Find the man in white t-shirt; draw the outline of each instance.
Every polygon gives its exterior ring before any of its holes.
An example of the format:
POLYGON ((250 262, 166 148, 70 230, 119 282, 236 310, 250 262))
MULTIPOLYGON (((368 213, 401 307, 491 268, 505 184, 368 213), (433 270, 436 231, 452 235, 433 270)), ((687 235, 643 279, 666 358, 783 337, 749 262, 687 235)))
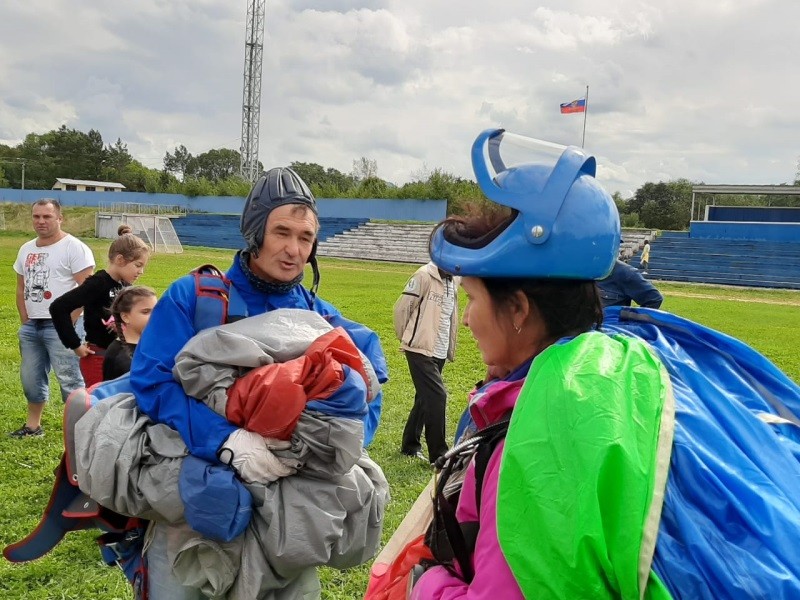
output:
POLYGON ((445 427, 447 393, 442 378, 442 372, 445 360, 454 360, 458 318, 457 287, 459 281, 429 262, 418 269, 407 283, 404 290, 394 306, 394 326, 407 360, 415 391, 414 403, 403 432, 400 450, 405 455, 426 458, 421 451, 421 435, 424 428, 428 453, 427 460, 433 463, 448 450, 445 427))
POLYGON ((52 368, 58 380, 63 400, 74 390, 85 385, 80 371, 78 357, 61 343, 50 318, 49 307, 53 300, 82 283, 93 271, 95 264, 92 252, 84 243, 60 229, 63 218, 59 200, 46 198, 35 201, 32 207, 32 219, 37 238, 22 245, 13 267, 17 275, 16 304, 21 323, 18 333, 21 361, 21 379, 24 393, 28 403, 26 424, 9 435, 17 438, 42 436, 41 418, 49 393, 49 373, 52 368))

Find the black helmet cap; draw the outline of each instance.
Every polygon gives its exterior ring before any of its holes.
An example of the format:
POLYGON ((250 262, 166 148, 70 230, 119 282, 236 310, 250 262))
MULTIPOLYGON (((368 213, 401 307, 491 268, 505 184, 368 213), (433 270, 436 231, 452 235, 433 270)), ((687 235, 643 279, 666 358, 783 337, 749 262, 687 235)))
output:
MULTIPOLYGON (((277 167, 264 172, 254 185, 246 199, 240 222, 240 230, 245 240, 248 251, 256 258, 263 243, 265 227, 269 214, 277 207, 289 204, 295 204, 307 206, 318 217, 315 198, 307 184, 289 167, 277 167)), ((316 239, 307 262, 312 265, 314 280, 311 293, 315 293, 319 283, 319 272, 315 256, 317 245, 316 239)))
POLYGON ((311 191, 305 182, 291 169, 287 167, 277 167, 264 172, 256 182, 246 199, 240 222, 240 230, 247 244, 247 249, 256 257, 263 242, 264 231, 267 219, 271 211, 276 208, 288 204, 298 204, 308 206, 317 215, 316 201, 311 191))

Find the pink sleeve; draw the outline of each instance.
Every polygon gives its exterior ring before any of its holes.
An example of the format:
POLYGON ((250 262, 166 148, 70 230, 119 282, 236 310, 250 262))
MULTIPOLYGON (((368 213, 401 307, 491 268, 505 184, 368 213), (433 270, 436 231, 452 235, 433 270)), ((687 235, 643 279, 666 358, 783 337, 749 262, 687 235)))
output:
MULTIPOLYGON (((473 581, 469 584, 448 572, 444 567, 435 567, 428 570, 414 587, 411 596, 411 600, 454 600, 458 599, 473 600, 507 600, 524 599, 522 594, 501 551, 497 537, 496 512, 497 486, 500 462, 503 446, 502 442, 498 446, 488 464, 485 476, 481 504, 480 530, 477 539, 473 562, 476 572, 473 581)), ((472 465, 465 478, 462 494, 457 511, 458 520, 474 519, 476 514, 474 487, 474 470, 472 465)))

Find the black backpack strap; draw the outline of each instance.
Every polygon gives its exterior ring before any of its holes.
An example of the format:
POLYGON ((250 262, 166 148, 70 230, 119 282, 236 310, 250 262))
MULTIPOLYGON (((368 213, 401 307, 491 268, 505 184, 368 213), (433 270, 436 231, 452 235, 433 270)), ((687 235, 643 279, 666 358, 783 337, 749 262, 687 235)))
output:
POLYGON ((456 461, 449 461, 440 475, 434 500, 435 526, 437 537, 435 542, 437 546, 436 550, 432 549, 434 555, 452 574, 470 582, 474 576, 471 561, 471 553, 466 539, 457 518, 454 504, 458 500, 448 498, 444 492, 445 485, 451 474, 456 461), (461 570, 461 574, 455 570, 452 562, 454 559, 461 570))
POLYGON ((485 476, 489 461, 493 455, 500 441, 504 439, 507 433, 510 419, 504 419, 490 427, 496 427, 493 431, 487 432, 483 442, 479 444, 475 454, 475 484, 476 504, 479 518, 481 509, 482 495, 482 489, 485 476))
POLYGON ((474 457, 475 465, 476 507, 480 517, 483 483, 488 464, 499 442, 504 439, 508 429, 509 420, 505 419, 479 431, 473 436, 453 448, 445 454, 443 468, 438 480, 434 502, 434 518, 426 540, 437 561, 444 566, 454 575, 469 583, 475 578, 471 558, 473 554, 479 529, 479 521, 459 523, 456 516, 455 505, 458 497, 448 497, 444 492, 447 482, 457 465, 474 457), (453 561, 457 563, 461 573, 456 572, 453 561))

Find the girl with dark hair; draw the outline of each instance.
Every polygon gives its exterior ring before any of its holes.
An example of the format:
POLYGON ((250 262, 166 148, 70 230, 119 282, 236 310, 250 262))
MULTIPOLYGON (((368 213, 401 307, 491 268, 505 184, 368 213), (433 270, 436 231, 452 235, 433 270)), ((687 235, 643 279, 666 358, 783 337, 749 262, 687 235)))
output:
POLYGON ((143 331, 155 306, 157 299, 156 294, 151 288, 144 286, 132 286, 122 290, 116 297, 111 307, 111 312, 117 337, 108 347, 105 353, 102 369, 103 381, 115 379, 129 372, 134 352, 143 331))
POLYGON ((72 350, 80 359, 80 367, 87 387, 102 381, 102 368, 104 352, 115 336, 105 324, 113 300, 124 287, 132 284, 142 275, 149 258, 150 248, 139 238, 131 234, 123 234, 111 242, 108 253, 108 267, 87 278, 82 284, 60 297, 51 304, 50 311, 54 326, 63 345, 72 350), (73 324, 72 314, 82 308, 84 312, 85 343, 78 335, 73 324))

